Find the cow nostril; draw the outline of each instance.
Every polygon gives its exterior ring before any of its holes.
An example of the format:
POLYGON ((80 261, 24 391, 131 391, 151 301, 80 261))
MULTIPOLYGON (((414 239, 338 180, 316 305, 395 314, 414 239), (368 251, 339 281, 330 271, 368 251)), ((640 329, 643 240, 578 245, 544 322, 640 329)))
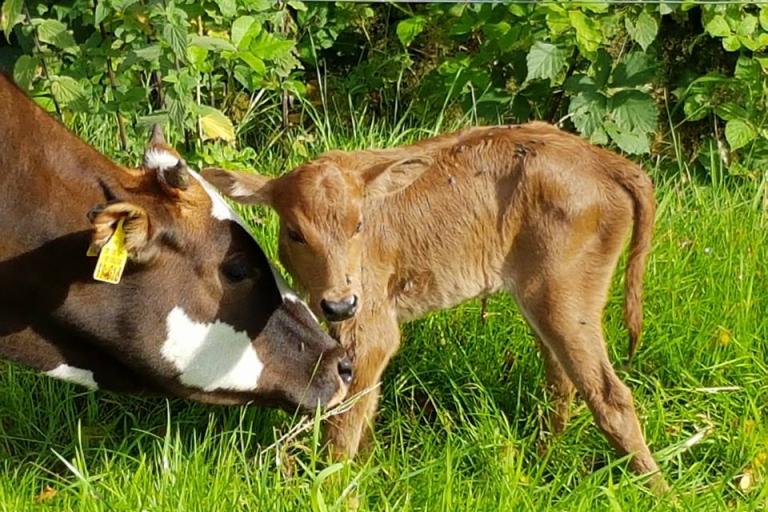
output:
POLYGON ((344 357, 343 359, 339 361, 337 369, 340 376, 342 380, 346 385, 350 385, 352 381, 353 377, 353 369, 351 361, 348 357, 344 357))

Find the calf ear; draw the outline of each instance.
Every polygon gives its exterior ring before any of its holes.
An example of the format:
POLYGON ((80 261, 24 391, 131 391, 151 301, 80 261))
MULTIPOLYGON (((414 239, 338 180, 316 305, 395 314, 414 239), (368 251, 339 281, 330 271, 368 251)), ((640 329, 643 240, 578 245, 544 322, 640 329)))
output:
POLYGON ((228 197, 238 202, 245 204, 271 204, 272 200, 273 179, 256 173, 250 173, 230 171, 219 168, 207 168, 202 170, 202 176, 222 193, 228 197))
POLYGON ((432 160, 425 156, 415 156, 375 165, 366 170, 363 174, 365 185, 365 196, 371 198, 380 197, 394 193, 408 187, 426 171, 432 165, 432 160))
POLYGON ((123 227, 125 234, 125 246, 132 261, 145 262, 152 258, 155 251, 151 250, 150 237, 150 223, 148 213, 142 207, 126 202, 117 202, 106 205, 100 205, 93 208, 87 213, 93 227, 93 232, 88 254, 98 253, 114 233, 120 220, 123 219, 123 227))

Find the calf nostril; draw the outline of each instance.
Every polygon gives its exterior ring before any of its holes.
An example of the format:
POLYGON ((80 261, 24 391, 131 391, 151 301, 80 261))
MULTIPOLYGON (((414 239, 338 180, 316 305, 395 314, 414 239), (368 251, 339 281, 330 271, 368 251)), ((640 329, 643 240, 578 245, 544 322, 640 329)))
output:
POLYGON ((324 299, 321 299, 320 304, 321 308, 326 315, 333 315, 335 312, 335 308, 333 308, 332 303, 324 299))
POLYGON ((321 299, 320 304, 322 310, 326 318, 330 321, 342 321, 352 317, 356 313, 358 302, 357 295, 352 295, 337 301, 330 301, 325 299, 321 299))
POLYGON ((353 369, 352 364, 349 358, 346 357, 339 361, 337 368, 339 375, 344 383, 347 385, 351 384, 353 377, 353 369))

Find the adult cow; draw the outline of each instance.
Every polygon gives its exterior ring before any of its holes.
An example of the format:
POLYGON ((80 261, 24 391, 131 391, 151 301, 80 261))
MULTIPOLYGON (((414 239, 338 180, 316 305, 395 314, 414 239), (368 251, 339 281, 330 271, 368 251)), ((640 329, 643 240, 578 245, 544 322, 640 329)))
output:
POLYGON ((618 378, 607 355, 601 321, 611 280, 627 234, 632 232, 626 277, 626 318, 633 352, 641 331, 643 274, 656 211, 652 181, 637 164, 542 122, 520 125, 474 128, 393 149, 328 153, 278 178, 213 169, 202 173, 231 197, 243 202, 269 204, 280 214, 280 251, 284 264, 308 293, 312 307, 326 316, 354 359, 356 375, 350 392, 372 389, 347 412, 331 421, 329 435, 337 450, 353 456, 366 436, 376 405, 376 387, 387 362, 400 345, 399 323, 501 290, 511 292, 539 341, 555 406, 552 429, 563 430, 573 395, 577 389, 590 407, 597 424, 621 455, 630 454, 632 468, 639 473, 652 473, 654 485, 663 490, 666 485, 644 439, 629 389, 618 378))
POLYGON ((128 169, 117 165, 77 138, 38 107, 4 75, 0 79, 0 356, 43 371, 50 375, 94 388, 166 394, 217 404, 261 403, 306 408, 337 403, 345 396, 352 371, 343 349, 323 331, 307 307, 279 283, 264 253, 226 204, 163 142, 161 131, 155 130, 141 169, 128 169), (96 258, 85 255, 90 250, 98 253, 118 229, 123 229, 129 261, 118 285, 93 280, 96 258))

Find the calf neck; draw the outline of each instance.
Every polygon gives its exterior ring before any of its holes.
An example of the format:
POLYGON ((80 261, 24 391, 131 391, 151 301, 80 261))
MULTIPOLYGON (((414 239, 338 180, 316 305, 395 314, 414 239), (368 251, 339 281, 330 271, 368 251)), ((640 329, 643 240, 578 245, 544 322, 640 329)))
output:
MULTIPOLYGON (((351 392, 371 389, 350 412, 329 424, 329 436, 336 450, 352 455, 365 438, 376 407, 376 388, 383 369, 400 343, 398 323, 502 290, 512 293, 540 344, 554 406, 551 427, 558 432, 564 428, 573 394, 577 389, 587 402, 601 431, 621 454, 632 454, 632 468, 641 473, 659 472, 643 437, 629 389, 619 380, 607 356, 601 321, 610 283, 627 233, 632 232, 626 279, 625 319, 630 333, 630 353, 634 352, 640 334, 642 279, 655 213, 653 186, 647 175, 634 163, 542 122, 524 125, 474 128, 394 149, 328 153, 277 179, 213 169, 204 174, 229 196, 246 203, 267 203, 280 215, 280 254, 283 262, 309 296, 311 306, 333 321, 332 329, 353 356, 357 372, 351 392), (346 311, 326 311, 328 301, 356 304, 346 311)), ((663 487, 663 479, 657 475, 654 481, 663 487)))

